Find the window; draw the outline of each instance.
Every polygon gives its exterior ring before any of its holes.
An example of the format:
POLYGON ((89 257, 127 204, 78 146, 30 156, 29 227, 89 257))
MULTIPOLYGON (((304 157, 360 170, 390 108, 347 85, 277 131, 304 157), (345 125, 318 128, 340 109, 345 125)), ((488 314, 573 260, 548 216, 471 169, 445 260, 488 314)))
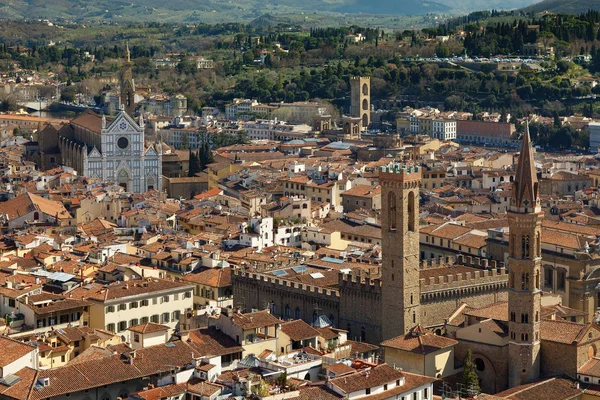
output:
POLYGON ((148 323, 149 319, 148 317, 142 317, 140 320, 140 324, 144 324, 148 323))
POLYGON ((145 300, 140 301, 140 307, 142 307, 149 306, 149 302, 147 299, 145 300))
POLYGON ((130 309, 138 308, 139 305, 138 302, 131 302, 129 306, 130 309))
POLYGON ((384 384, 384 388, 383 386, 384 391, 388 390, 388 384, 384 384))
POLYGON ((371 392, 371 388, 366 388, 365 393, 367 395, 369 395, 371 392))
POLYGON ((163 313, 161 316, 161 323, 169 323, 170 321, 170 315, 167 311, 167 313, 163 313))
POLYGON ((173 311, 171 315, 171 320, 174 322, 178 321, 180 317, 181 312, 178 310, 174 311, 173 311))
POLYGON ((129 325, 131 327, 139 325, 139 321, 136 317, 135 319, 130 320, 129 325))
POLYGON ((174 294, 174 300, 177 301, 179 300, 179 294, 174 294))
POLYGON ((159 318, 160 318, 158 314, 154 314, 156 315, 152 315, 150 319, 151 321, 151 322, 155 323, 159 323, 159 318))
POLYGON ((104 312, 108 313, 111 313, 115 311, 115 307, 113 306, 108 306, 104 309, 107 310, 104 312))
POLYGON ((157 298, 153 298, 152 300, 152 304, 155 305, 157 304, 157 298))
POLYGON ((119 304, 118 306, 118 310, 120 311, 125 310, 127 309, 127 305, 125 304, 119 304))
POLYGON ((61 362, 65 362, 65 355, 63 355, 65 354, 61 355, 61 362))
POLYGON ((123 331, 127 329, 127 321, 120 321, 118 325, 118 332, 119 332, 123 331))
POLYGON ((106 330, 108 331, 115 332, 115 324, 113 323, 111 323, 106 325, 106 330))
POLYGON ((428 388, 424 388, 423 393, 423 398, 426 400, 428 399, 428 388))
POLYGON ((184 293, 184 298, 191 298, 192 296, 192 292, 190 291, 184 293))
POLYGON ((169 301, 169 296, 167 295, 162 297, 161 298, 161 304, 164 303, 170 302, 169 301))

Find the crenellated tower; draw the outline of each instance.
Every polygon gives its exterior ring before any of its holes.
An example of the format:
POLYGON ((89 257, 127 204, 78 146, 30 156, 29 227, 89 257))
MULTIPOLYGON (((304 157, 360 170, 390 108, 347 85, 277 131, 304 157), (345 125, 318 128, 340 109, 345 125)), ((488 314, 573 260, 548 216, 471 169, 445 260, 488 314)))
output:
POLYGON ((540 375, 540 318, 541 296, 540 284, 541 264, 541 226, 544 215, 541 208, 539 196, 539 184, 535 169, 533 151, 527 126, 523 139, 513 188, 510 206, 507 213, 509 224, 509 256, 508 260, 509 274, 508 304, 509 312, 509 386, 514 387, 537 379, 540 375))
POLYGON ((410 166, 394 164, 380 168, 379 177, 382 190, 382 335, 384 340, 405 334, 414 326, 420 323, 420 286, 419 263, 419 189, 421 181, 421 172, 419 166, 410 166))

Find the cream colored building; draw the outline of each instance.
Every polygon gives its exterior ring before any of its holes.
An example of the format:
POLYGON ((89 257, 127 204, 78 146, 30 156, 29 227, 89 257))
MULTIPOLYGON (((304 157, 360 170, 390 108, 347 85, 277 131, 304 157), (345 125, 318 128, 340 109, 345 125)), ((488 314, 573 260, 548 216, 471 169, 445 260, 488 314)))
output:
POLYGON ((260 355, 265 349, 277 353, 278 340, 280 325, 283 322, 274 316, 267 310, 242 314, 238 312, 232 312, 228 315, 222 312, 218 319, 209 319, 209 326, 214 326, 219 328, 224 333, 236 341, 244 350, 242 356, 244 357, 250 354, 260 355))
POLYGON ((458 343, 456 340, 431 333, 427 331, 418 324, 409 331, 406 335, 397 337, 384 341, 381 345, 384 350, 384 357, 387 364, 392 365, 408 372, 439 378, 443 378, 452 375, 456 372, 454 366, 454 346, 458 343))
POLYGON ((158 323, 168 326, 171 334, 179 323, 180 314, 193 309, 193 286, 185 283, 152 278, 113 283, 107 286, 95 283, 75 289, 71 292, 74 298, 84 297, 92 303, 89 309, 89 327, 103 329, 125 335, 128 328, 150 322, 158 323))

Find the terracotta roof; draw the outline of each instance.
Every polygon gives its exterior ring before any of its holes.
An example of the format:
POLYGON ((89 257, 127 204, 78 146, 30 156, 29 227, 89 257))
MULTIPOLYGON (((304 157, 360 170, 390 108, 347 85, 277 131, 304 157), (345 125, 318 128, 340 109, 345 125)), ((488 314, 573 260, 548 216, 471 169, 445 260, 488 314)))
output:
POLYGON ((574 387, 574 382, 568 379, 558 378, 553 378, 519 386, 518 386, 502 392, 495 394, 496 397, 514 400, 537 400, 541 399, 564 400, 576 398, 581 395, 582 390, 574 387))
MULTIPOLYGON (((80 114, 70 122, 74 125, 78 125, 98 134, 102 133, 101 132, 102 126, 102 117, 91 110, 87 110, 80 114)), ((111 123, 107 117, 107 119, 107 126, 111 123)))
POLYGON ((187 383, 187 389, 188 393, 192 393, 203 397, 205 396, 209 398, 216 393, 220 392, 222 390, 222 386, 194 378, 187 383))
POLYGON ((350 189, 345 191, 340 194, 343 196, 370 197, 374 197, 380 195, 381 195, 381 186, 363 185, 356 185, 350 189))
POLYGON ((184 276, 183 280, 190 283, 201 284, 216 288, 228 287, 232 285, 232 281, 231 276, 232 272, 231 268, 201 268, 196 272, 191 273, 184 276))
POLYGON ((324 367, 327 371, 337 376, 345 375, 356 372, 357 371, 353 368, 343 363, 337 363, 324 367))
POLYGON ((351 354, 355 355, 356 353, 360 354, 365 353, 369 351, 373 351, 379 349, 379 347, 375 345, 363 342, 358 342, 350 340, 347 340, 347 344, 351 345, 352 349, 351 350, 351 354))
POLYGON ((0 336, 0 347, 3 351, 0 351, 0 367, 4 367, 34 351, 35 348, 25 343, 10 339, 4 336, 0 336))
POLYGON ((426 331, 419 326, 417 326, 412 328, 410 332, 403 336, 399 336, 385 341, 381 343, 381 346, 421 354, 427 354, 448 347, 456 345, 458 342, 453 339, 433 334, 426 331))
POLYGON ((240 327, 245 330, 260 328, 277 324, 283 322, 271 314, 268 310, 263 310, 257 312, 242 314, 234 313, 231 317, 234 324, 240 327))
POLYGON ((302 320, 293 320, 295 321, 286 322, 281 324, 281 331, 287 335, 290 339, 294 341, 298 341, 313 338, 320 336, 320 332, 302 320))
POLYGON ((11 398, 15 399, 24 400, 28 398, 30 393, 31 392, 36 381, 37 371, 28 367, 25 367, 14 373, 14 375, 18 376, 21 380, 17 382, 11 386, 0 384, 0 393, 1 397, 11 398))
POLYGON ((593 328, 591 323, 587 324, 583 324, 572 322, 556 320, 542 320, 540 328, 541 334, 541 339, 543 340, 567 344, 575 344, 581 341, 584 337, 589 328, 593 328))
POLYGON ((217 356, 243 352, 243 348, 232 339, 221 331, 211 327, 188 332, 189 334, 189 338, 187 343, 200 354, 205 355, 212 355, 217 356))
POLYGON ((12 220, 16 219, 33 211, 38 210, 52 217, 58 216, 59 220, 72 217, 65 208, 62 202, 47 199, 32 193, 27 192, 0 204, 0 214, 8 215, 11 221, 12 220))
POLYGON ((108 287, 98 283, 93 283, 76 289, 70 292, 74 297, 84 298, 101 302, 149 293, 159 292, 165 290, 187 289, 192 290, 192 286, 186 283, 169 280, 159 279, 147 279, 131 280, 124 282, 116 282, 108 285, 108 287))
POLYGON ((358 371, 350 375, 331 379, 329 383, 337 388, 343 393, 347 394, 368 388, 379 386, 389 382, 392 382, 403 377, 403 373, 386 364, 381 364, 369 369, 371 370, 358 371))
POLYGON ((464 312, 464 314, 479 318, 486 319, 492 319, 502 321, 508 321, 509 317, 508 308, 508 302, 497 302, 480 308, 474 309, 469 310, 464 312))
POLYGON ((187 387, 187 382, 167 385, 151 389, 147 389, 143 390, 133 393, 129 394, 129 398, 147 400, 158 400, 186 393, 187 387))
POLYGON ((83 361, 79 363, 70 363, 65 366, 41 371, 38 372, 37 379, 49 378, 50 384, 32 391, 29 398, 35 400, 39 400, 102 386, 170 371, 176 367, 183 367, 191 363, 194 350, 184 342, 172 342, 170 346, 162 345, 153 346, 136 350, 136 363, 129 363, 122 358, 120 354, 102 358, 83 361))
POLYGON ((300 387, 300 392, 298 400, 339 400, 344 397, 323 385, 318 386, 308 386, 300 387))
POLYGON ((579 369, 578 374, 587 375, 594 377, 600 378, 600 359, 596 358, 592 358, 585 364, 579 369))
POLYGON ((128 328, 128 330, 137 333, 145 334, 146 333, 151 333, 168 331, 170 328, 167 326, 151 322, 141 324, 128 328))

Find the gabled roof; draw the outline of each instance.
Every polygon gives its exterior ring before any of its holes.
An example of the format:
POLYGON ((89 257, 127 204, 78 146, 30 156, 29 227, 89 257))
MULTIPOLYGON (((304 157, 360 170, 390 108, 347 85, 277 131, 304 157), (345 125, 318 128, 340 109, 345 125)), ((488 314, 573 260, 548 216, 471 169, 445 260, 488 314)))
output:
POLYGON ((14 340, 4 336, 0 336, 0 349, 3 349, 0 352, 0 367, 4 367, 34 351, 36 349, 29 345, 19 341, 14 340))
POLYGON ((128 330, 137 333, 145 334, 147 333, 164 332, 169 330, 170 328, 167 326, 151 322, 141 324, 128 328, 128 330))
POLYGON ((297 341, 314 338, 320 336, 320 332, 306 323, 302 320, 299 319, 281 324, 281 331, 287 335, 292 341, 297 341))
POLYGON ((381 346, 420 354, 426 354, 437 351, 441 349, 453 346, 458 343, 456 340, 442 336, 436 335, 425 330, 419 325, 417 325, 410 330, 410 332, 405 335, 389 339, 381 343, 381 346))
POLYGON ((231 318, 233 323, 238 326, 245 330, 253 329, 258 328, 269 326, 283 322, 271 314, 268 310, 263 310, 257 312, 242 314, 234 313, 231 318))

